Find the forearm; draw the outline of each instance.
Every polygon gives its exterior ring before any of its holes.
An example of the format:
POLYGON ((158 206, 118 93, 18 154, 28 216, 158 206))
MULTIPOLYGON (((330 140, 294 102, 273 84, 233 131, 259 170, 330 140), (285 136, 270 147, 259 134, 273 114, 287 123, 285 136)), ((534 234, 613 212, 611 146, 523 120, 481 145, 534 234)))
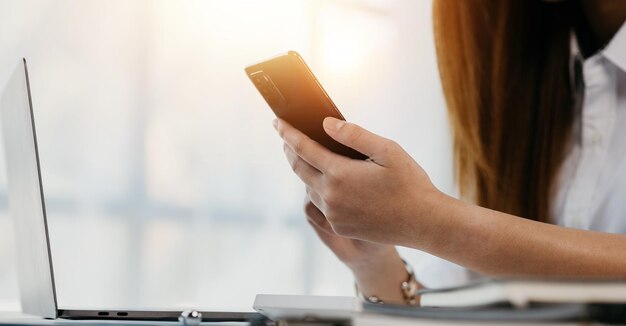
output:
MULTIPOLYGON (((493 277, 521 277, 626 278, 626 235, 622 235, 578 230, 529 220, 469 204, 441 194, 430 211, 431 225, 423 236, 404 239, 404 245, 423 250, 471 269, 493 277)), ((412 229, 419 230, 420 225, 413 225, 412 229)))

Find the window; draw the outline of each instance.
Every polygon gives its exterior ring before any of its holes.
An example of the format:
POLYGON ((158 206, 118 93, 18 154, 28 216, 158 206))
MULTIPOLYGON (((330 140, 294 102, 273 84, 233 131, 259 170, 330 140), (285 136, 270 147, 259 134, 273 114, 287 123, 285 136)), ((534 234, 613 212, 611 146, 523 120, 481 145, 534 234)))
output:
MULTIPOLYGON (((20 56, 26 56, 29 61, 54 262, 60 306, 97 307, 250 309, 255 293, 353 295, 351 275, 309 229, 302 211, 304 189, 284 158, 281 143, 270 124, 273 115, 242 71, 246 65, 291 49, 300 51, 347 118, 402 144, 426 169, 437 186, 446 191, 452 191, 449 137, 434 58, 429 1, 272 0, 268 1, 85 1, 68 3, 32 0, 0 3, 0 43, 5 50, 0 55, 0 84, 4 83, 20 56)), ((0 180, 0 260, 12 261, 12 225, 6 211, 6 179, 3 174, 0 180)), ((17 305, 17 292, 12 264, 0 264, 0 309, 17 305)))

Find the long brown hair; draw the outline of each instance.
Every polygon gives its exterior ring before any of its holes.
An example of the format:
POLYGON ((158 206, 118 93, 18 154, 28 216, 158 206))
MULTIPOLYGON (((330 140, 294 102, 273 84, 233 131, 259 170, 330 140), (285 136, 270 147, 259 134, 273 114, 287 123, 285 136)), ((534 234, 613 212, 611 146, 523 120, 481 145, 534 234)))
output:
POLYGON ((548 221, 554 180, 564 156, 575 114, 573 93, 569 75, 570 34, 574 24, 575 8, 571 1, 552 3, 535 0, 435 0, 433 10, 435 36, 440 73, 453 133, 456 177, 463 197, 474 201, 482 206, 540 221, 548 221))

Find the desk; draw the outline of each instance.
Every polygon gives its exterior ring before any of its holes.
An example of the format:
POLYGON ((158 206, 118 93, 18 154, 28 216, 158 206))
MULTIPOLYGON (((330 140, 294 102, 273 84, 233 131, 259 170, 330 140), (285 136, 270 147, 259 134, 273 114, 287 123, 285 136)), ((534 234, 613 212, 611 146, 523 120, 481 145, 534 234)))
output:
MULTIPOLYGON (((172 326, 181 324, 176 322, 132 321, 125 321, 83 320, 68 320, 64 319, 48 320, 33 316, 24 315, 20 313, 8 312, 0 312, 0 326, 9 325, 44 325, 67 326, 90 325, 108 325, 123 326, 130 325, 134 326, 143 325, 172 326)), ((201 325, 214 326, 247 326, 251 324, 244 322, 223 322, 221 323, 201 323, 201 325)))

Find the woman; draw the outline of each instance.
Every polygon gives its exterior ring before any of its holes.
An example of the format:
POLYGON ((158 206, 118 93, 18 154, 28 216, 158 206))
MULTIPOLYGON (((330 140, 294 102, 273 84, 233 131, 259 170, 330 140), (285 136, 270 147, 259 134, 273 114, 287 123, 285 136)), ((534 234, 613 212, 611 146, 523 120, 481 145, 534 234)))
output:
POLYGON ((359 290, 371 301, 415 303, 415 287, 423 286, 412 279, 394 246, 404 246, 421 250, 488 277, 626 278, 626 26, 626 0, 519 1, 485 0, 435 0, 433 9, 439 67, 453 132, 456 172, 463 200, 452 198, 436 189, 420 166, 397 144, 350 123, 328 118, 324 122, 325 131, 336 140, 369 156, 367 161, 352 160, 332 153, 283 121, 277 120, 274 124, 285 143, 284 150, 293 170, 306 183, 308 199, 305 209, 309 221, 322 240, 353 271, 359 290))

